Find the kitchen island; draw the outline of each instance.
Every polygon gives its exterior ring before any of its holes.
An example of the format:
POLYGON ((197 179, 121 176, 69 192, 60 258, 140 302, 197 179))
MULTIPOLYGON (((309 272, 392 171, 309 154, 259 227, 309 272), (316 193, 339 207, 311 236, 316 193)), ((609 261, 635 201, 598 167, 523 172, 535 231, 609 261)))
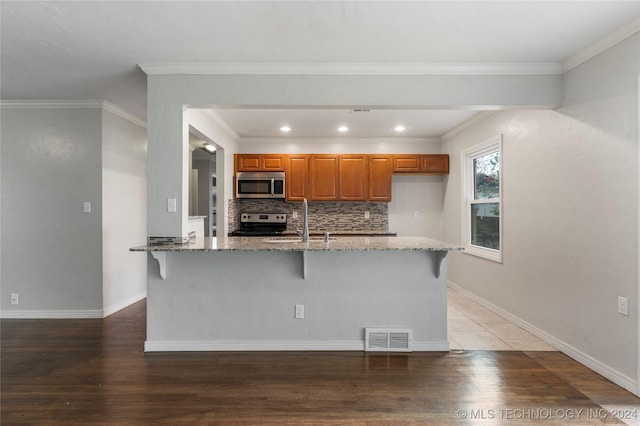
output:
POLYGON ((365 346, 365 328, 412 329, 412 351, 447 351, 446 302, 446 254, 461 247, 419 237, 357 237, 313 238, 307 242, 255 237, 196 238, 188 244, 135 247, 132 251, 148 252, 147 351, 298 350, 363 350, 365 346))

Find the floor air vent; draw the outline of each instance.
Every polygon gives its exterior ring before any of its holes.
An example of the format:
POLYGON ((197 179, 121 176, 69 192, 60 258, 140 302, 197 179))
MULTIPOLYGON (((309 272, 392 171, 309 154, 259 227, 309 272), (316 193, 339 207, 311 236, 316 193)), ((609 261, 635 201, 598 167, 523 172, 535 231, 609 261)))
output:
POLYGON ((365 351, 396 352, 412 352, 412 329, 397 329, 375 328, 365 328, 365 351))

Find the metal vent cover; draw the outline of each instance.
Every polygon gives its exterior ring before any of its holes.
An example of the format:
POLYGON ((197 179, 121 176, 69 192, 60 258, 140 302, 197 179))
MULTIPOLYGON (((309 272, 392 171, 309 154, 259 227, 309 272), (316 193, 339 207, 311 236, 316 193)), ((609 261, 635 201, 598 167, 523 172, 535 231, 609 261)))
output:
POLYGON ((365 351, 394 352, 412 352, 412 329, 375 328, 365 328, 365 351))

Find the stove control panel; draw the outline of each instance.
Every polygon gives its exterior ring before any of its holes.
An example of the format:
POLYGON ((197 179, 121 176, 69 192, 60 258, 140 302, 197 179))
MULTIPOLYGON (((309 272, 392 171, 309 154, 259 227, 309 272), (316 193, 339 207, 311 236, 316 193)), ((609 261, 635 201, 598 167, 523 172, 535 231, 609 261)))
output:
POLYGON ((287 219, 286 213, 241 213, 240 219, 241 223, 286 223, 287 219))

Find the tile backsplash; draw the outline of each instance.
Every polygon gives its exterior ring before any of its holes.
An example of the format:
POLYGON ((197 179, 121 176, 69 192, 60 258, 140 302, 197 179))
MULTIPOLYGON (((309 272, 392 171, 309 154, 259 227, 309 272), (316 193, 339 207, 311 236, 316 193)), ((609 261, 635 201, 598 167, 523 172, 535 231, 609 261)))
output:
MULTIPOLYGON (((389 232, 388 203, 378 202, 322 202, 309 202, 308 216, 310 232, 364 231, 379 232, 389 232), (365 220, 365 214, 368 210, 369 218, 365 220)), ((302 228, 302 202, 288 202, 280 200, 248 199, 230 199, 229 204, 229 232, 240 227, 240 212, 275 212, 287 214, 287 232, 302 228), (292 215, 293 211, 297 211, 298 217, 294 219, 292 215)))

